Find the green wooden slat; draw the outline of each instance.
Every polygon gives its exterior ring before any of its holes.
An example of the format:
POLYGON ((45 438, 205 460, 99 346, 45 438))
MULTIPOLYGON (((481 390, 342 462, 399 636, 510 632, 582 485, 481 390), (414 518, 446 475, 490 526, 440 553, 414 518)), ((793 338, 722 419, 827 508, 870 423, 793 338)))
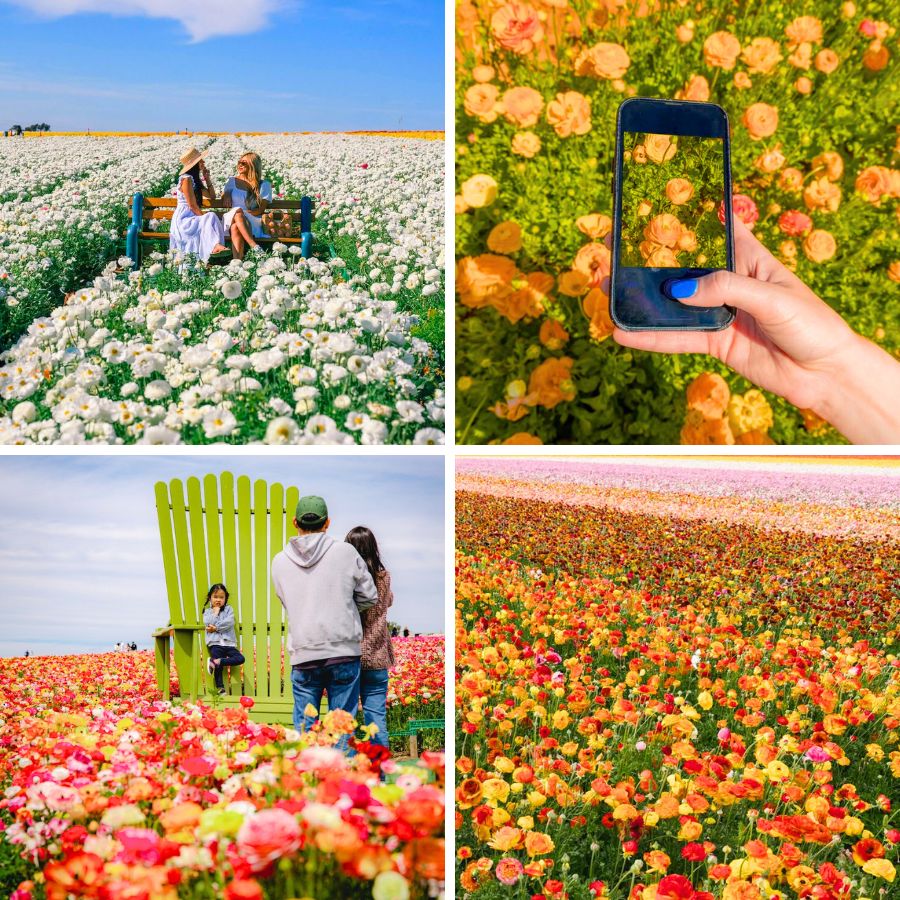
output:
POLYGON ((268 639, 266 633, 260 626, 268 622, 268 602, 269 566, 267 512, 267 486, 265 481, 257 480, 254 484, 254 524, 254 578, 255 620, 257 627, 256 643, 257 663, 256 689, 255 697, 269 697, 268 639))
POLYGON ((216 476, 208 473, 203 480, 207 545, 208 571, 209 583, 225 583, 230 593, 232 589, 224 580, 221 547, 221 530, 220 525, 218 488, 216 476))
POLYGON ((282 666, 282 651, 283 641, 281 631, 283 619, 283 608, 275 592, 271 577, 271 560, 284 546, 284 488, 280 483, 271 485, 269 522, 270 532, 269 551, 267 565, 267 603, 269 610, 269 636, 268 643, 270 658, 270 676, 269 695, 281 697, 284 693, 283 683, 284 677, 282 666))
POLYGON ((184 620, 183 616, 177 569, 176 554, 170 512, 170 498, 167 484, 163 482, 157 482, 154 487, 162 553, 164 574, 171 624, 183 624, 184 620))
POLYGON ((187 496, 189 528, 193 562, 193 569, 197 607, 197 617, 195 621, 202 623, 202 612, 210 582, 208 576, 208 570, 206 554, 206 541, 203 511, 203 501, 199 479, 191 476, 187 481, 187 496))
MULTIPOLYGON (((244 475, 237 479, 237 530, 239 565, 239 597, 242 625, 246 627, 254 622, 252 562, 252 523, 250 489, 250 479, 244 475)), ((242 643, 242 651, 246 659, 244 670, 245 674, 244 691, 249 696, 256 696, 256 664, 253 657, 253 644, 251 634, 245 631, 242 643)))
POLYGON ((184 622, 194 624, 198 623, 197 606, 191 569, 191 559, 188 535, 186 509, 182 482, 178 479, 173 479, 170 484, 170 490, 172 509, 172 519, 175 537, 175 544, 181 593, 184 622))
MULTIPOLYGON (((239 559, 236 529, 237 516, 235 506, 235 496, 234 475, 229 472, 222 472, 220 478, 221 530, 224 582, 230 593, 230 603, 234 611, 236 635, 239 647, 249 646, 245 643, 244 627, 252 627, 252 622, 244 623, 239 600, 240 596, 240 587, 238 577, 238 565, 239 559)), ((242 682, 239 689, 236 685, 235 690, 244 691, 242 682)), ((216 476, 209 476, 214 482, 216 476)))
MULTIPOLYGON (((292 524, 296 508, 300 495, 299 487, 289 486, 285 495, 285 510, 284 519, 285 523, 284 540, 284 546, 297 533, 292 524)), ((286 629, 284 637, 285 669, 285 676, 283 690, 283 696, 292 702, 293 692, 291 681, 291 665, 288 650, 288 634, 286 629)), ((276 602, 281 606, 280 601, 276 598, 276 602)))

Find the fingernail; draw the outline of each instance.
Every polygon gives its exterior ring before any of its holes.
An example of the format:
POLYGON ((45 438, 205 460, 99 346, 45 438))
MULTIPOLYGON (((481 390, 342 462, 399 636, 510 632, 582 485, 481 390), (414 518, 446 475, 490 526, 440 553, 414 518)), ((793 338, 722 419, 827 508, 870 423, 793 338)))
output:
POLYGON ((689 278, 688 279, 676 280, 670 283, 669 288, 669 293, 673 299, 680 300, 692 297, 696 293, 698 285, 697 279, 689 278))

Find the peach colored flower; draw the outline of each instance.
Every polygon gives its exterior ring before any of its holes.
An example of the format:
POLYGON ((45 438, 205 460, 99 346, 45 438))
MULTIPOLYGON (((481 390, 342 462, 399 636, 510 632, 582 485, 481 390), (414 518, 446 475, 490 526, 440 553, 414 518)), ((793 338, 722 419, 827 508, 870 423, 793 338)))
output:
POLYGON ((864 51, 862 60, 864 67, 871 71, 881 71, 886 67, 890 58, 890 53, 880 40, 876 40, 871 43, 868 48, 864 51))
POLYGON ((769 74, 782 59, 781 49, 778 42, 768 37, 759 37, 753 39, 749 44, 744 46, 741 58, 746 65, 750 74, 769 74))
POLYGON ((646 264, 650 267, 668 268, 678 266, 678 262, 676 252, 670 247, 654 245, 652 250, 646 258, 646 264))
POLYGON ((498 193, 498 184, 490 175, 479 173, 469 178, 461 187, 461 194, 465 202, 472 208, 481 208, 489 205, 496 200, 498 193))
POLYGON ((565 296, 578 297, 583 295, 589 290, 590 284, 590 276, 584 272, 576 270, 570 270, 560 274, 558 280, 558 291, 565 296))
POLYGON ((888 279, 896 283, 900 283, 900 260, 895 260, 888 265, 886 272, 888 279))
POLYGON ((515 221, 504 221, 496 225, 489 234, 486 242, 488 247, 493 253, 506 254, 518 252, 522 246, 522 233, 521 228, 515 221))
POLYGON ((752 87, 752 81, 746 72, 739 71, 734 74, 733 80, 735 87, 739 89, 748 89, 752 87))
POLYGON ((520 132, 513 136, 511 144, 511 149, 514 154, 530 159, 537 155, 541 148, 541 142, 539 137, 532 132, 520 132))
POLYGON ((703 75, 692 75, 689 79, 684 88, 676 92, 676 99, 700 102, 705 102, 709 100, 710 94, 710 89, 708 81, 703 75))
POLYGON ((647 161, 647 155, 645 146, 642 144, 637 144, 632 151, 632 160, 638 164, 645 164, 647 161))
POLYGON ((454 201, 455 215, 462 215, 470 209, 470 208, 461 195, 456 195, 454 201))
POLYGON ((644 145, 647 156, 651 161, 657 164, 662 164, 672 159, 677 150, 677 143, 673 141, 671 137, 667 135, 657 134, 648 134, 645 139, 644 145))
POLYGON ((536 318, 544 312, 544 304, 550 291, 554 285, 554 277, 544 272, 530 272, 524 279, 524 284, 518 279, 513 283, 514 291, 497 298, 492 304, 498 312, 514 324, 523 318, 536 318))
POLYGON ((496 75, 496 73, 493 66, 480 64, 473 67, 472 72, 472 77, 475 82, 480 83, 484 83, 492 81, 496 75))
POLYGON ((812 62, 812 44, 808 42, 804 42, 796 46, 796 47, 788 57, 789 63, 796 68, 805 70, 809 68, 812 62))
POLYGON ((543 441, 539 438, 527 432, 517 432, 502 442, 505 445, 542 445, 543 441))
POLYGON ((677 26, 675 32, 677 40, 682 43, 688 43, 694 38, 695 32, 693 22, 689 23, 684 23, 677 26))
POLYGON ((653 206, 649 201, 644 200, 639 203, 637 211, 637 215, 642 218, 648 216, 652 212, 653 206))
POLYGON ((574 67, 577 75, 594 77, 608 80, 619 79, 623 78, 629 67, 631 61, 627 52, 619 43, 601 42, 582 51, 576 59, 574 67))
POLYGON ((601 280, 610 274, 611 254, 604 244, 592 242, 583 246, 576 255, 572 267, 574 271, 580 272, 587 276, 591 287, 599 287, 601 280))
POLYGON ((731 396, 729 387, 721 375, 711 372, 705 372, 695 377, 686 390, 686 399, 688 408, 698 410, 705 418, 712 418, 719 417, 725 414, 731 396))
POLYGON ((456 272, 456 288, 463 305, 472 308, 481 308, 491 304, 514 292, 512 281, 520 274, 516 266, 508 257, 488 254, 483 254, 475 257, 464 257, 458 262, 456 272))
POLYGON ((814 170, 825 168, 824 176, 831 181, 839 181, 843 175, 844 167, 842 158, 838 153, 831 151, 826 151, 813 158, 811 165, 814 170))
POLYGON ((733 69, 741 50, 740 42, 734 35, 727 31, 717 31, 709 36, 704 43, 703 47, 706 64, 712 67, 719 67, 727 71, 733 69))
POLYGON ((576 219, 576 225, 580 231, 593 240, 598 240, 603 238, 611 231, 612 223, 611 218, 607 215, 597 213, 587 214, 576 219))
POLYGON ((778 108, 768 104, 760 102, 751 105, 745 111, 742 120, 752 140, 757 140, 772 136, 778 128, 778 108))
POLYGON ((538 12, 532 7, 526 4, 513 2, 505 4, 496 11, 491 18, 491 32, 494 39, 502 48, 521 55, 531 52, 544 35, 538 12))
POLYGON ((549 103, 547 109, 547 120, 554 128, 559 137, 565 138, 571 135, 584 135, 591 131, 591 111, 590 100, 575 90, 562 93, 558 93, 555 100, 549 103))
POLYGON ((840 186, 830 181, 826 177, 822 177, 813 180, 807 185, 803 193, 804 202, 808 209, 836 212, 841 202, 841 191, 840 186))
POLYGON ((813 86, 813 82, 808 78, 804 76, 797 79, 794 85, 795 90, 802 95, 808 95, 812 92, 813 86))
POLYGON ((830 48, 825 48, 818 52, 815 58, 814 64, 817 70, 825 74, 830 74, 838 68, 840 61, 838 54, 830 48))
MULTIPOLYGON (((528 393, 536 396, 536 405, 551 409, 561 402, 573 400, 576 395, 576 389, 570 376, 574 360, 568 357, 547 359, 531 372, 528 388, 528 393)), ((552 852, 554 845, 549 836, 536 832, 528 832, 525 849, 529 856, 543 855, 552 852)))
POLYGON ((803 42, 821 43, 822 39, 822 24, 820 20, 813 16, 801 16, 793 20, 785 29, 785 33, 791 44, 799 44, 803 42))
POLYGON ((765 151, 754 161, 754 167, 763 172, 768 174, 772 174, 784 166, 786 159, 781 149, 780 143, 776 147, 765 151))
POLYGON ((569 338, 569 334, 561 324, 555 320, 547 319, 542 324, 539 333, 539 339, 542 344, 552 351, 560 350, 569 338))
POLYGON ((830 232, 820 229, 815 229, 808 234, 803 243, 803 251, 809 260, 816 263, 827 261, 835 255, 837 248, 836 241, 830 232))
POLYGON ((697 250, 698 245, 695 232, 689 229, 684 229, 677 242, 677 246, 679 251, 694 252, 697 250))
POLYGON ((672 178, 667 182, 666 189, 666 195, 670 202, 676 205, 681 205, 689 201, 694 196, 694 186, 688 179, 682 178, 672 178))
POLYGON ((684 445, 735 445, 735 438, 732 432, 727 418, 723 415, 713 418, 706 418, 697 409, 688 409, 680 435, 680 443, 684 445))
POLYGON ((682 232, 682 225, 677 217, 669 213, 663 213, 653 218, 644 229, 643 233, 646 240, 659 245, 671 248, 675 246, 682 232))
POLYGON ((811 218, 806 214, 800 211, 794 210, 783 212, 778 220, 778 226, 783 233, 793 236, 797 236, 805 234, 812 229, 813 223, 811 218))
POLYGON ((499 90, 495 85, 478 83, 468 88, 464 96, 464 109, 467 114, 478 119, 485 124, 495 121, 498 115, 498 104, 499 90))
POLYGON ((529 87, 514 87, 504 93, 501 104, 501 109, 506 119, 521 128, 530 128, 539 122, 543 106, 543 98, 537 90, 529 87))
POLYGON ((601 341, 610 336, 615 328, 609 313, 609 297, 601 288, 594 288, 582 299, 582 310, 589 320, 589 333, 592 339, 601 341))

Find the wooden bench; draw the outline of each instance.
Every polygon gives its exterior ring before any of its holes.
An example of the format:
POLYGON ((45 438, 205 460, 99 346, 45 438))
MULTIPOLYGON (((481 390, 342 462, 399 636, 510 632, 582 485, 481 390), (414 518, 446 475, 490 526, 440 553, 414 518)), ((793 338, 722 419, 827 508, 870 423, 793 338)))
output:
MULTIPOLYGON (((169 231, 153 231, 146 226, 149 221, 171 221, 177 202, 175 197, 144 197, 140 192, 133 196, 132 211, 132 220, 126 232, 126 255, 132 260, 135 271, 140 267, 141 242, 150 241, 169 244, 169 231)), ((299 200, 276 200, 269 204, 268 210, 284 211, 291 217, 292 237, 256 238, 260 246, 270 246, 277 242, 287 245, 299 244, 304 258, 308 258, 312 252, 313 237, 311 228, 313 218, 311 197, 304 197, 299 200)), ((223 214, 233 207, 226 206, 219 200, 213 203, 204 197, 201 208, 214 210, 223 214)), ((230 235, 225 235, 225 244, 230 244, 230 235)))

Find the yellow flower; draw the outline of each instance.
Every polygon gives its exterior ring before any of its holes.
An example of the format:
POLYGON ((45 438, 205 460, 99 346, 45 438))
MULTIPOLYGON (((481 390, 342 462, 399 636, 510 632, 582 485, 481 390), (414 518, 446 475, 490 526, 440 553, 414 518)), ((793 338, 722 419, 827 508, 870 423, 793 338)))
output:
POLYGON ((703 710, 708 711, 713 706, 713 698, 709 691, 703 691, 698 696, 698 704, 703 710))
POLYGON ((498 184, 492 177, 486 174, 480 173, 473 176, 463 183, 461 190, 461 195, 465 203, 471 208, 480 208, 490 205, 498 198, 498 184))
POLYGON ((861 868, 867 873, 886 880, 891 884, 894 880, 896 872, 894 865, 888 859, 880 858, 874 858, 867 861, 861 868))
POLYGON ((554 728, 560 730, 567 728, 571 721, 569 714, 566 710, 559 710, 553 714, 552 720, 554 728))

